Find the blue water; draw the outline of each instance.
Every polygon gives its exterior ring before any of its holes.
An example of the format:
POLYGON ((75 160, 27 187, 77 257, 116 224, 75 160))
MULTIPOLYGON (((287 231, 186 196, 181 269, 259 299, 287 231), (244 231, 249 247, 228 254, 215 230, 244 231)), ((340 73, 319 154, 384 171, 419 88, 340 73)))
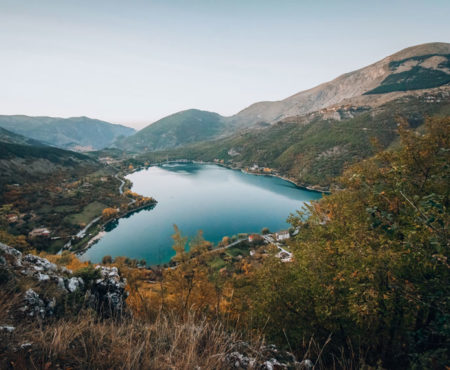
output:
POLYGON ((215 243, 219 242, 223 236, 230 236, 243 232, 247 233, 260 232, 262 228, 267 227, 272 231, 289 228, 286 220, 289 215, 302 207, 305 202, 320 198, 322 194, 301 189, 286 181, 273 177, 252 175, 214 165, 194 164, 183 164, 179 163, 154 167, 131 174, 127 178, 133 182, 132 190, 140 194, 153 197, 159 202, 154 209, 141 211, 116 222, 101 240, 86 251, 82 258, 98 263, 104 255, 121 256, 146 260, 149 265, 167 263, 174 254, 172 246, 173 223, 178 226, 183 235, 194 236, 198 230, 203 230, 205 239, 215 243))

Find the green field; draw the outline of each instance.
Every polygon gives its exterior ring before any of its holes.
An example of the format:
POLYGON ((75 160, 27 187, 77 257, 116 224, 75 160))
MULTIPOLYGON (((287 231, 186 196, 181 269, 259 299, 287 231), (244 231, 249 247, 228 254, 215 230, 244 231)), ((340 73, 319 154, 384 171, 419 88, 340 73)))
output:
POLYGON ((65 218, 65 220, 75 225, 85 225, 89 223, 93 219, 101 215, 103 209, 108 208, 105 204, 95 201, 86 206, 81 213, 70 215, 65 218))

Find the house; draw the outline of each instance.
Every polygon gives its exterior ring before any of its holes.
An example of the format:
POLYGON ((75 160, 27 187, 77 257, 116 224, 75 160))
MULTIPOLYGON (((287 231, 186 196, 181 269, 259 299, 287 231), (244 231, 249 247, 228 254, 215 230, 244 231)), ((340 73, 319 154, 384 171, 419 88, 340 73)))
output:
POLYGON ((43 237, 49 237, 50 235, 50 230, 44 227, 42 228, 36 228, 32 230, 29 234, 29 237, 32 238, 40 236, 43 237))
POLYGON ((250 242, 254 242, 258 235, 256 234, 250 234, 248 237, 248 241, 250 242))
POLYGON ((18 220, 18 216, 15 214, 8 214, 6 217, 7 221, 9 224, 16 223, 18 220))
POLYGON ((288 230, 283 230, 276 233, 275 232, 276 240, 279 241, 285 240, 290 238, 290 235, 288 230))

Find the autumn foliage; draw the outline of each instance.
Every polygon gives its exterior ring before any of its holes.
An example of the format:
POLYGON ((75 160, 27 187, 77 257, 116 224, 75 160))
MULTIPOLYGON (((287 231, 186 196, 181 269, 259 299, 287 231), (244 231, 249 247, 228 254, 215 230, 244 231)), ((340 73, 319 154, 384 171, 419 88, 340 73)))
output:
POLYGON ((117 216, 118 214, 118 210, 114 208, 105 208, 102 212, 102 217, 104 220, 108 220, 113 218, 117 216))

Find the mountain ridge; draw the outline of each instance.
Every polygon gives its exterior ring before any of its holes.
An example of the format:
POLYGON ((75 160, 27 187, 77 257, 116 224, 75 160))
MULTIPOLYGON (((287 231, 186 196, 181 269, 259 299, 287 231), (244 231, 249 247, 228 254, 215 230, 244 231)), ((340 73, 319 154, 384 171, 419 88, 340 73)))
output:
POLYGON ((439 86, 447 86, 450 82, 450 43, 428 43, 408 47, 367 66, 341 75, 332 80, 292 95, 282 100, 257 102, 245 108, 234 115, 226 117, 221 116, 216 113, 192 109, 179 112, 163 118, 132 135, 124 139, 116 141, 115 145, 121 149, 132 150, 140 152, 169 149, 204 141, 215 140, 221 137, 230 136, 239 131, 272 125, 289 117, 297 117, 344 104, 369 106, 374 107, 411 94, 417 96, 439 86), (204 121, 200 127, 196 121, 197 117, 192 117, 192 112, 197 112, 197 115, 217 115, 210 121, 204 121), (174 130, 183 130, 187 133, 174 134, 174 130), (176 124, 171 122, 173 117, 180 118, 176 124), (202 132, 195 132, 196 129, 206 130, 206 134, 202 132))
MULTIPOLYGON (((411 58, 419 55, 436 54, 450 54, 450 43, 428 43, 409 47, 399 51, 365 67, 349 72, 345 73, 330 81, 318 85, 310 89, 305 90, 292 95, 282 100, 276 101, 257 102, 242 110, 230 118, 237 123, 244 123, 247 127, 261 121, 269 123, 275 123, 276 121, 289 116, 294 116, 309 113, 360 95, 377 87, 392 71, 389 70, 389 62, 411 58), (340 88, 342 91, 342 83, 347 80, 346 91, 338 93, 340 88), (360 82, 366 78, 368 80, 364 83, 360 82)), ((450 75, 450 68, 448 72, 450 75)))
POLYGON ((133 134, 135 130, 124 125, 114 124, 96 119, 92 119, 84 116, 78 117, 63 118, 43 116, 11 115, 0 115, 0 127, 29 138, 37 140, 46 144, 59 147, 63 149, 67 149, 79 151, 86 151, 100 149, 110 146, 113 142, 121 136, 127 136, 133 134))

